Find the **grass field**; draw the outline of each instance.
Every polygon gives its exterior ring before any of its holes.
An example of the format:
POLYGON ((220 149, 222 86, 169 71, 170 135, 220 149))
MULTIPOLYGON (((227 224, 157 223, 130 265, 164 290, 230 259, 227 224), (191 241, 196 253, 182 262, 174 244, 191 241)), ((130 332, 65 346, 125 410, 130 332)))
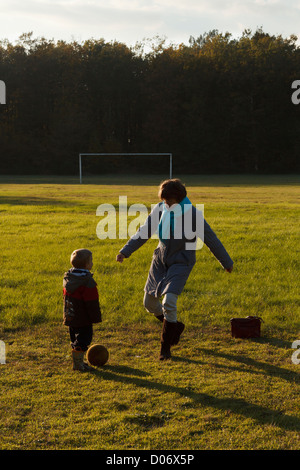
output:
POLYGON ((235 263, 233 273, 227 274, 205 246, 197 254, 197 263, 178 302, 179 316, 187 325, 182 340, 173 350, 173 359, 164 363, 158 361, 160 326, 142 306, 143 290, 156 240, 151 240, 121 265, 114 260, 125 240, 99 240, 95 234, 99 218, 96 214, 97 207, 106 202, 118 206, 119 196, 127 196, 129 205, 139 202, 149 206, 157 202, 157 189, 161 179, 152 176, 147 178, 121 177, 86 178, 81 186, 76 178, 0 177, 1 270, 0 277, 0 338, 6 344, 6 364, 0 365, 0 449, 20 449, 189 449, 193 450, 212 449, 300 449, 299 365, 292 362, 292 342, 300 339, 299 292, 299 176, 223 176, 181 177, 188 187, 188 196, 194 204, 203 202, 205 217, 225 246, 235 263), (81 247, 92 249, 94 256, 94 276, 98 284, 104 322, 94 328, 94 341, 106 345, 110 352, 109 363, 90 374, 72 372, 68 331, 62 324, 62 276, 69 267, 70 252, 81 247), (253 340, 233 339, 230 333, 230 317, 256 315, 263 317, 262 338, 253 340))

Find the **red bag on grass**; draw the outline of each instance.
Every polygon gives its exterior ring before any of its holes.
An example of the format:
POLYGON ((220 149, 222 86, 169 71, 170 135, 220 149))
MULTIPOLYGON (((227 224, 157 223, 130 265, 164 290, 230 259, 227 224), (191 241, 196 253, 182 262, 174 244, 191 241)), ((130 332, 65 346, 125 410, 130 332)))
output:
POLYGON ((255 316, 249 316, 245 318, 233 318, 230 320, 231 324, 231 333, 233 337, 238 338, 257 338, 261 336, 261 326, 262 318, 255 316))

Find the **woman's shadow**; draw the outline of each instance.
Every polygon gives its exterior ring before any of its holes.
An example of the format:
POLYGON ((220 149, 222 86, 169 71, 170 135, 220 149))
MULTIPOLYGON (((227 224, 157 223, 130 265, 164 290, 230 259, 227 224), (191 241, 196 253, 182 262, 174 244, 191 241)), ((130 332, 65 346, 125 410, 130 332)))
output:
MULTIPOLYGON (((130 384, 150 390, 152 389, 164 393, 171 393, 190 398, 192 405, 196 407, 201 405, 213 407, 222 411, 231 412, 245 417, 254 419, 261 424, 273 424, 276 420, 276 425, 285 430, 295 431, 300 429, 300 420, 297 416, 285 415, 281 411, 275 410, 259 405, 248 402, 242 398, 233 397, 219 398, 197 391, 190 390, 186 388, 152 380, 150 374, 142 370, 122 365, 106 365, 101 368, 93 370, 94 375, 102 380, 113 381, 120 384, 130 384)), ((279 376, 279 370, 281 379, 284 376, 292 381, 299 380, 299 375, 293 372, 286 370, 283 375, 282 370, 275 366, 263 364, 248 358, 244 358, 221 353, 215 354, 232 360, 234 358, 237 362, 258 367, 265 373, 279 376)), ((171 359, 177 362, 181 361, 188 363, 202 362, 178 357, 171 359)), ((239 370, 239 366, 235 369, 239 370)), ((209 351, 210 355, 213 352, 209 351)))

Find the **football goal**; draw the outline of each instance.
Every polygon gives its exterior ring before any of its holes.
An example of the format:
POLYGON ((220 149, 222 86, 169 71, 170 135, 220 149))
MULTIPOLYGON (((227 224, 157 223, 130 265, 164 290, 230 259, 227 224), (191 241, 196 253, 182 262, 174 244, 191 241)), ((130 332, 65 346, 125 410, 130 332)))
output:
POLYGON ((169 157, 169 170, 170 180, 172 177, 172 153, 80 153, 79 156, 79 174, 80 184, 82 184, 82 157, 91 156, 96 156, 101 157, 106 156, 110 157, 111 156, 123 156, 121 157, 134 156, 143 157, 148 156, 165 157, 169 157))

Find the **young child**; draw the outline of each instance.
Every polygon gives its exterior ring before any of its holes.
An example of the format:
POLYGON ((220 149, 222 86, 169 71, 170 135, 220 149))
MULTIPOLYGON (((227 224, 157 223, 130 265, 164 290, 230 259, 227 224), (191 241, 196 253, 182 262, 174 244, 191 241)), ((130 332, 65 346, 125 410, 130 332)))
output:
POLYGON ((132 236, 120 251, 116 258, 117 262, 122 262, 143 245, 154 233, 158 233, 159 243, 154 252, 145 288, 144 303, 145 308, 156 316, 163 324, 161 338, 160 360, 170 359, 171 355, 170 347, 177 344, 185 326, 182 322, 177 321, 177 300, 183 289, 196 261, 196 243, 198 236, 204 242, 226 271, 231 273, 233 266, 233 261, 218 238, 203 217, 202 213, 195 208, 188 199, 185 186, 177 179, 171 179, 163 182, 160 186, 158 196, 163 201, 156 205, 146 220, 144 225, 140 227, 136 234, 132 236), (194 238, 188 237, 186 232, 192 233, 194 238), (159 297, 163 297, 162 304, 159 297))
POLYGON ((97 285, 90 271, 93 265, 92 252, 86 249, 79 249, 72 252, 70 260, 73 267, 64 274, 63 285, 64 310, 63 313, 63 324, 69 327, 72 351, 73 365, 73 370, 86 371, 92 370, 91 366, 84 362, 84 355, 88 348, 92 340, 93 332, 93 323, 102 322, 97 285))

